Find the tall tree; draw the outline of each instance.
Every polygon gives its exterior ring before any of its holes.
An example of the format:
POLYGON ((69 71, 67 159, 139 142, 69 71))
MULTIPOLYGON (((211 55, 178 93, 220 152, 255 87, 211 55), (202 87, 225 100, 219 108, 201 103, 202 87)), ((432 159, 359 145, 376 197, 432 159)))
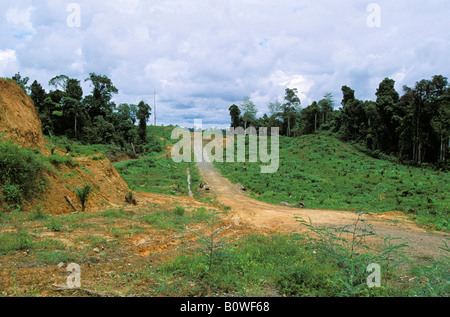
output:
POLYGON ((439 150, 438 160, 445 163, 447 160, 447 155, 448 149, 450 142, 450 86, 446 91, 441 97, 437 103, 437 114, 432 120, 431 124, 434 131, 439 141, 439 150))
POLYGON ((285 103, 284 105, 291 107, 293 107, 296 112, 299 113, 301 110, 301 102, 298 96, 298 92, 297 88, 286 88, 285 93, 285 98, 284 96, 285 103))
POLYGON ((118 89, 114 86, 111 80, 105 75, 98 75, 94 73, 90 73, 89 77, 85 79, 85 82, 89 81, 92 88, 92 94, 85 97, 85 103, 88 105, 90 117, 93 118, 97 116, 101 115, 105 117, 113 112, 115 105, 111 100, 114 94, 118 94, 118 89))
POLYGON ((44 101, 47 96, 45 89, 35 80, 31 85, 30 88, 30 97, 33 101, 38 112, 39 114, 43 109, 43 105, 44 101))
POLYGON ((138 110, 136 116, 139 122, 138 127, 138 134, 141 144, 145 144, 147 141, 147 134, 146 130, 147 126, 147 123, 151 115, 151 108, 148 104, 143 101, 141 101, 138 105, 138 110))
POLYGON ((13 76, 12 79, 13 80, 20 86, 24 88, 23 89, 27 90, 27 88, 26 86, 29 80, 29 77, 23 77, 19 74, 21 73, 19 72, 13 76))
POLYGON ((299 134, 310 134, 316 132, 319 126, 321 121, 320 114, 321 110, 317 102, 313 100, 313 103, 309 106, 303 109, 300 115, 300 127, 299 134))
POLYGON ((392 153, 398 151, 398 133, 397 131, 400 125, 400 121, 399 112, 397 108, 397 104, 399 100, 399 95, 395 89, 395 81, 386 77, 380 84, 376 94, 377 98, 376 101, 376 107, 378 115, 378 119, 375 123, 377 128, 378 145, 380 150, 386 153, 392 153))
POLYGON ((250 100, 250 97, 246 96, 247 97, 244 97, 242 102, 239 107, 241 111, 242 116, 244 123, 244 129, 247 129, 248 122, 252 123, 251 122, 256 119, 257 110, 256 106, 253 101, 250 100))
POLYGON ((362 140, 366 137, 367 133, 368 122, 369 122, 366 111, 364 102, 360 100, 356 99, 349 99, 344 105, 341 112, 341 122, 340 133, 343 139, 347 141, 358 141, 362 140))
POLYGON ((236 128, 240 126, 240 116, 241 112, 238 106, 234 104, 229 108, 231 119, 231 126, 232 128, 236 128))
POLYGON ((279 114, 281 111, 282 113, 282 105, 278 98, 275 101, 271 102, 268 103, 269 112, 271 116, 279 114))
POLYGON ((131 145, 131 148, 134 152, 135 137, 135 133, 136 129, 135 124, 136 120, 137 106, 131 104, 121 103, 117 108, 117 112, 114 113, 113 119, 116 132, 114 138, 116 143, 120 144, 124 148, 128 148, 128 145, 131 145))
POLYGON ((81 101, 83 97, 83 91, 79 80, 70 78, 65 82, 65 88, 66 96, 63 100, 63 109, 66 112, 72 112, 72 114, 67 113, 65 116, 73 116, 73 125, 74 137, 78 139, 78 119, 79 113, 78 115, 79 110, 83 105, 81 101))
POLYGON ((318 105, 320 109, 322 122, 323 124, 327 124, 331 118, 332 114, 334 110, 334 106, 335 102, 332 93, 329 92, 324 95, 324 98, 319 101, 318 105))
POLYGON ((438 161, 440 157, 445 157, 445 152, 448 148, 444 145, 447 139, 445 135, 447 133, 447 117, 449 104, 447 101, 447 92, 449 88, 447 78, 440 75, 433 76, 432 80, 422 80, 416 83, 415 87, 411 88, 404 86, 404 95, 400 98, 399 105, 403 109, 404 115, 401 120, 400 135, 400 149, 402 156, 405 156, 420 164, 425 161, 438 161))
POLYGON ((295 123, 301 111, 301 102, 298 96, 297 97, 298 92, 296 88, 291 89, 290 87, 285 90, 285 99, 284 97, 285 102, 282 106, 282 115, 283 121, 287 123, 286 132, 286 136, 291 136, 291 128, 295 123))
POLYGON ((354 100, 355 100, 355 91, 349 87, 344 85, 341 89, 343 94, 343 98, 341 103, 342 105, 343 106, 349 102, 349 101, 354 100))
POLYGON ((54 77, 49 81, 49 86, 53 86, 56 89, 66 90, 67 86, 67 83, 69 79, 70 78, 66 75, 61 74, 54 77))

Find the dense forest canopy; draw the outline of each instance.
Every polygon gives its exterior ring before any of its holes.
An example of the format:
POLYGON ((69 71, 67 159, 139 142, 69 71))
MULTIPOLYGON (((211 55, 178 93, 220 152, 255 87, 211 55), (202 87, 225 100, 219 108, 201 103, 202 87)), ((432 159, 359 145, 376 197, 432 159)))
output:
POLYGON ((390 158, 400 162, 418 164, 425 162, 434 163, 445 166, 448 161, 450 136, 450 86, 447 78, 441 75, 436 75, 430 80, 424 79, 416 83, 414 88, 403 86, 403 96, 395 90, 395 83, 393 79, 385 78, 380 84, 375 94, 376 100, 360 100, 355 97, 355 91, 350 87, 342 85, 342 96, 341 107, 337 107, 336 102, 331 93, 326 93, 322 99, 304 108, 300 107, 301 103, 297 95, 296 89, 287 88, 283 104, 277 100, 268 104, 269 114, 265 114, 260 118, 254 117, 255 109, 250 114, 248 104, 252 102, 247 96, 240 105, 231 105, 230 110, 232 126, 276 127, 280 127, 280 133, 285 136, 292 137, 324 131, 328 131, 335 134, 345 141, 355 143, 364 151, 376 157, 390 158))
POLYGON ((89 83, 91 90, 89 94, 85 95, 79 80, 65 75, 57 75, 49 81, 49 85, 52 89, 48 92, 36 80, 26 87, 29 77, 23 78, 18 72, 12 79, 26 89, 34 103, 41 119, 44 134, 50 136, 62 136, 90 144, 113 144, 125 150, 134 152, 143 153, 159 150, 160 142, 150 142, 147 132, 147 123, 151 115, 152 108, 142 100, 137 104, 131 104, 123 103, 117 106, 112 100, 113 96, 119 92, 108 76, 91 73, 84 81, 89 83))
MULTIPOLYGON (((358 100, 354 90, 346 85, 342 86, 342 99, 339 105, 331 93, 325 93, 323 98, 303 108, 296 88, 286 88, 283 102, 277 100, 268 103, 269 113, 257 118, 258 107, 247 95, 239 105, 234 104, 229 107, 232 127, 278 127, 282 135, 292 137, 326 131, 335 134, 345 141, 357 144, 359 148, 376 157, 393 158, 399 162, 419 164, 425 162, 447 166, 450 143, 450 86, 447 78, 441 75, 436 75, 429 79, 417 81, 414 87, 404 86, 402 94, 395 90, 395 80, 388 78, 383 79, 375 93, 376 100, 358 100)), ((153 142, 149 142, 146 127, 151 114, 151 107, 142 100, 137 104, 116 104, 111 100, 119 91, 107 76, 92 73, 84 80, 90 84, 91 92, 85 96, 79 80, 65 75, 57 75, 48 82, 53 89, 48 92, 36 81, 27 87, 29 77, 24 78, 18 73, 12 79, 25 88, 34 102, 41 118, 44 135, 61 135, 87 143, 99 143, 114 144, 124 149, 142 152, 151 151, 153 142)))

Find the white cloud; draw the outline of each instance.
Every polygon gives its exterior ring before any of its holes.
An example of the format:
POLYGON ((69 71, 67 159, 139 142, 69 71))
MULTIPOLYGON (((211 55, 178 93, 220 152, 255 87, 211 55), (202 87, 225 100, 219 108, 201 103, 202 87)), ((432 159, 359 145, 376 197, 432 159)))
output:
POLYGON ((32 11, 32 7, 28 7, 24 9, 15 7, 16 8, 11 8, 6 11, 6 22, 13 25, 21 25, 25 28, 23 29, 32 30, 33 28, 30 19, 32 11))
POLYGON ((15 51, 10 49, 5 49, 7 50, 0 50, 0 77, 7 77, 2 75, 4 74, 8 74, 15 73, 18 67, 17 59, 16 56, 15 51))

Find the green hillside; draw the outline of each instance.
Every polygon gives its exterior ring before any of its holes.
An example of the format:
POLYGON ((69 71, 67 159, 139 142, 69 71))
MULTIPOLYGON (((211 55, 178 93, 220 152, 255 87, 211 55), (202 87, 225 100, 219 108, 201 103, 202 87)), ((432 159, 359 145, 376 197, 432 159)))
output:
POLYGON ((423 168, 410 167, 370 157, 358 151, 354 147, 331 136, 319 135, 305 135, 297 138, 280 137, 280 166, 278 172, 273 174, 261 174, 260 169, 261 163, 216 163, 222 174, 233 182, 243 184, 256 199, 275 204, 286 202, 294 204, 301 202, 305 203, 307 208, 318 209, 353 210, 363 210, 373 212, 394 211, 402 211, 415 217, 421 225, 440 230, 449 231, 450 191, 450 173, 423 168), (247 167, 245 172, 243 166, 247 167))

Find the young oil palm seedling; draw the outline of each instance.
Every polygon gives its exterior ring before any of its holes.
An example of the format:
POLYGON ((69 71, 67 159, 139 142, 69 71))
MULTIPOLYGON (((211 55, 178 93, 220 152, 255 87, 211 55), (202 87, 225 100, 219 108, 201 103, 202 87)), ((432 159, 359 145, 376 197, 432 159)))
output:
POLYGON ((74 191, 81 204, 82 210, 80 211, 85 212, 86 205, 88 201, 89 197, 93 190, 93 188, 88 184, 80 188, 74 188, 74 191))

